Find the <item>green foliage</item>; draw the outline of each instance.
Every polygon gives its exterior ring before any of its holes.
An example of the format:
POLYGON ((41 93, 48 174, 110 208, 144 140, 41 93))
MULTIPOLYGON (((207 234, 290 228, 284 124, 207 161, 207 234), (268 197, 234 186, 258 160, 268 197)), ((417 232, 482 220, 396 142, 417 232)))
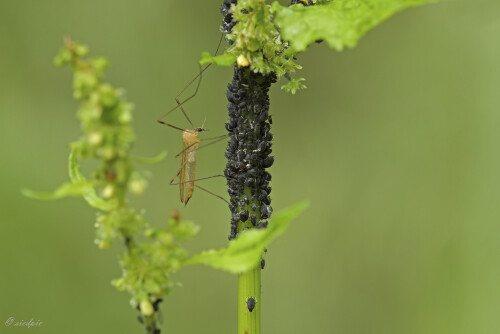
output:
POLYGON ((75 145, 72 150, 70 154, 69 161, 69 175, 71 180, 74 185, 83 184, 88 186, 82 188, 81 196, 86 200, 89 205, 95 208, 105 211, 110 211, 116 209, 118 205, 117 200, 111 200, 107 201, 104 199, 98 196, 94 188, 91 183, 87 181, 83 174, 81 172, 80 165, 78 164, 77 155, 78 154, 77 145, 75 145))
POLYGON ((132 159, 137 162, 145 164, 155 164, 160 162, 164 159, 165 159, 167 155, 167 151, 162 151, 157 155, 153 157, 146 157, 132 156, 132 159))
POLYGON ((300 69, 302 67, 295 63, 292 58, 284 53, 288 47, 288 43, 282 41, 276 26, 273 22, 273 14, 269 5, 263 0, 240 0, 235 7, 231 10, 234 20, 238 22, 233 28, 232 32, 225 37, 234 42, 227 49, 224 55, 215 57, 211 57, 207 52, 203 53, 201 63, 211 62, 224 66, 229 66, 233 65, 238 57, 243 57, 249 61, 250 68, 255 72, 264 74, 275 73, 280 78, 286 74, 294 73, 296 69, 300 69))
POLYGON ((70 196, 83 196, 83 193, 93 186, 89 182, 83 181, 85 182, 65 183, 58 188, 52 192, 40 192, 27 189, 23 189, 22 193, 24 196, 39 200, 53 200, 62 198, 70 196))
POLYGON ((296 79, 295 78, 291 78, 286 84, 281 87, 281 89, 283 89, 288 93, 290 93, 295 94, 297 90, 306 88, 306 86, 300 82, 305 80, 304 78, 300 78, 296 79))
POLYGON ((104 70, 108 65, 108 61, 103 58, 84 59, 89 51, 88 47, 67 39, 54 61, 57 66, 71 65, 73 72, 73 96, 81 102, 78 114, 82 131, 80 139, 72 144, 69 160, 69 174, 71 183, 66 183, 51 193, 43 193, 26 190, 22 192, 27 196, 39 199, 56 199, 68 196, 82 196, 90 206, 99 210, 95 224, 96 234, 95 242, 100 249, 109 248, 117 238, 124 241, 125 251, 120 258, 122 277, 112 282, 120 290, 129 291, 132 295, 132 302, 134 306, 141 304, 141 311, 146 310, 149 325, 154 323, 154 312, 150 312, 152 303, 169 293, 174 283, 169 276, 177 270, 186 257, 185 252, 180 246, 181 241, 196 234, 197 227, 190 223, 180 221, 178 215, 170 219, 168 228, 152 229, 144 219, 143 213, 129 207, 126 196, 128 192, 139 194, 143 192, 147 184, 144 172, 139 172, 134 168, 133 161, 150 164, 160 162, 166 155, 166 151, 152 158, 130 157, 135 138, 131 125, 133 105, 125 100, 123 91, 103 81, 104 70), (81 172, 80 161, 97 160, 100 164, 89 180, 81 172))
POLYGON ((182 263, 186 257, 186 253, 180 245, 180 241, 194 236, 198 231, 198 227, 190 222, 184 222, 172 217, 170 217, 166 228, 149 228, 144 231, 144 235, 148 241, 129 248, 129 251, 123 254, 120 258, 121 265, 123 269, 123 277, 116 279, 112 282, 119 290, 128 291, 133 295, 132 305, 135 306, 144 301, 155 301, 156 297, 168 295, 173 287, 176 283, 171 278, 171 274, 180 269, 182 263))
POLYGON ((234 64, 236 60, 236 56, 232 54, 225 54, 217 56, 212 56, 207 52, 203 52, 202 55, 200 62, 200 66, 209 63, 213 63, 220 66, 230 66, 234 64))
POLYGON ((323 1, 314 6, 308 6, 296 5, 288 7, 281 6, 278 2, 273 2, 272 9, 276 16, 274 21, 279 28, 283 39, 290 42, 290 46, 293 52, 304 51, 311 44, 319 40, 323 40, 331 47, 339 51, 347 47, 354 47, 362 36, 368 31, 398 11, 408 7, 436 1, 437 0, 336 0, 334 1, 323 1))
POLYGON ((308 207, 308 202, 302 202, 275 214, 269 225, 266 229, 251 229, 241 233, 236 239, 230 241, 228 247, 218 250, 211 250, 203 252, 186 260, 184 264, 202 264, 210 266, 214 268, 224 270, 236 274, 246 271, 254 267, 260 260, 265 249, 275 238, 284 233, 291 221, 308 207))
POLYGON ((237 23, 226 37, 233 42, 226 50, 224 55, 213 57, 207 52, 203 52, 200 64, 213 63, 223 66, 231 66, 238 60, 244 60, 237 62, 239 66, 249 66, 255 72, 266 74, 273 72, 280 78, 286 76, 289 81, 281 88, 293 94, 298 90, 307 87, 299 82, 305 79, 293 79, 289 75, 302 67, 293 61, 299 52, 305 51, 310 44, 323 40, 331 47, 339 51, 347 47, 354 47, 362 36, 369 30, 396 12, 405 8, 440 0, 321 0, 313 1, 311 6, 308 1, 304 1, 308 6, 301 3, 286 7, 275 1, 272 5, 267 5, 264 0, 240 0, 231 10, 234 19, 237 23))

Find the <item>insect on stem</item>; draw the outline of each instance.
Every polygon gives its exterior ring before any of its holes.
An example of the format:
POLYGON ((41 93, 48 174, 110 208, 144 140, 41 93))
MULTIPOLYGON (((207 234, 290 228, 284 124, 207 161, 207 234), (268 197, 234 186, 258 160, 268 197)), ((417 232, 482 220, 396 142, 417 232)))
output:
MULTIPOLYGON (((196 154, 198 150, 216 143, 227 137, 226 135, 202 139, 198 138, 199 132, 208 131, 204 127, 205 120, 201 127, 195 128, 191 120, 183 107, 185 103, 195 97, 200 87, 203 72, 208 69, 211 64, 207 64, 203 69, 200 65, 200 71, 174 98, 177 104, 177 106, 170 110, 158 119, 157 122, 177 130, 182 131, 183 149, 175 157, 181 156, 181 166, 170 182, 170 185, 179 185, 180 201, 186 205, 193 195, 195 186, 223 200, 229 204, 228 201, 206 189, 195 185, 195 181, 199 181, 222 176, 224 175, 218 175, 196 179, 195 177, 196 163, 197 163, 196 154), (166 122, 161 120, 177 109, 180 109, 185 118, 191 126, 191 129, 183 128, 166 122), (181 102, 179 98, 197 79, 199 79, 194 93, 181 102), (209 141, 204 145, 200 146, 200 141, 209 141), (177 177, 180 182, 174 182, 177 177)), ((215 55, 217 53, 222 41, 223 35, 221 35, 215 55)))

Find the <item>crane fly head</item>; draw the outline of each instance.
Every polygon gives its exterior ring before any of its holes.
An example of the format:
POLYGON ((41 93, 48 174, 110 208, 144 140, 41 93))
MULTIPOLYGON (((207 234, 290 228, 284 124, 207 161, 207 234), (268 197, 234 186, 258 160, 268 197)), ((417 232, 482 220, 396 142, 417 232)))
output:
POLYGON ((207 131, 209 130, 202 127, 199 127, 195 129, 197 132, 207 131))

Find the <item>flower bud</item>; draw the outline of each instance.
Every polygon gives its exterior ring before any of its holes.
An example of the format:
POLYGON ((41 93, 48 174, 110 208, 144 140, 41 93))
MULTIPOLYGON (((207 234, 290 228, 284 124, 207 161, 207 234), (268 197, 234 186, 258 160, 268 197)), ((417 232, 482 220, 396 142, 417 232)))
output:
POLYGON ((238 66, 242 67, 246 67, 250 66, 250 60, 243 55, 239 55, 241 56, 238 56, 237 61, 238 66))
POLYGON ((142 314, 146 316, 150 316, 154 313, 154 309, 152 305, 149 301, 145 300, 140 302, 140 309, 142 314))

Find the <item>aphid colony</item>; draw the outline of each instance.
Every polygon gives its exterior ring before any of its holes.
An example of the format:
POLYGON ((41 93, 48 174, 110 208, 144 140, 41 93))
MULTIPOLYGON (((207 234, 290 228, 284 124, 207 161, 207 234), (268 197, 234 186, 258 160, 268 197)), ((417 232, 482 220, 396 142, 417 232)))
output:
POLYGON ((276 79, 274 75, 264 76, 245 69, 235 67, 233 80, 228 86, 227 96, 229 121, 225 126, 229 134, 229 140, 225 155, 228 160, 224 174, 227 180, 228 190, 230 197, 230 209, 232 213, 230 239, 236 238, 239 232, 252 227, 263 228, 267 226, 267 220, 272 213, 269 182, 272 175, 264 169, 271 167, 275 159, 271 155, 271 141, 273 137, 270 131, 270 125, 272 121, 268 113, 269 107, 268 91, 270 86, 276 79))

